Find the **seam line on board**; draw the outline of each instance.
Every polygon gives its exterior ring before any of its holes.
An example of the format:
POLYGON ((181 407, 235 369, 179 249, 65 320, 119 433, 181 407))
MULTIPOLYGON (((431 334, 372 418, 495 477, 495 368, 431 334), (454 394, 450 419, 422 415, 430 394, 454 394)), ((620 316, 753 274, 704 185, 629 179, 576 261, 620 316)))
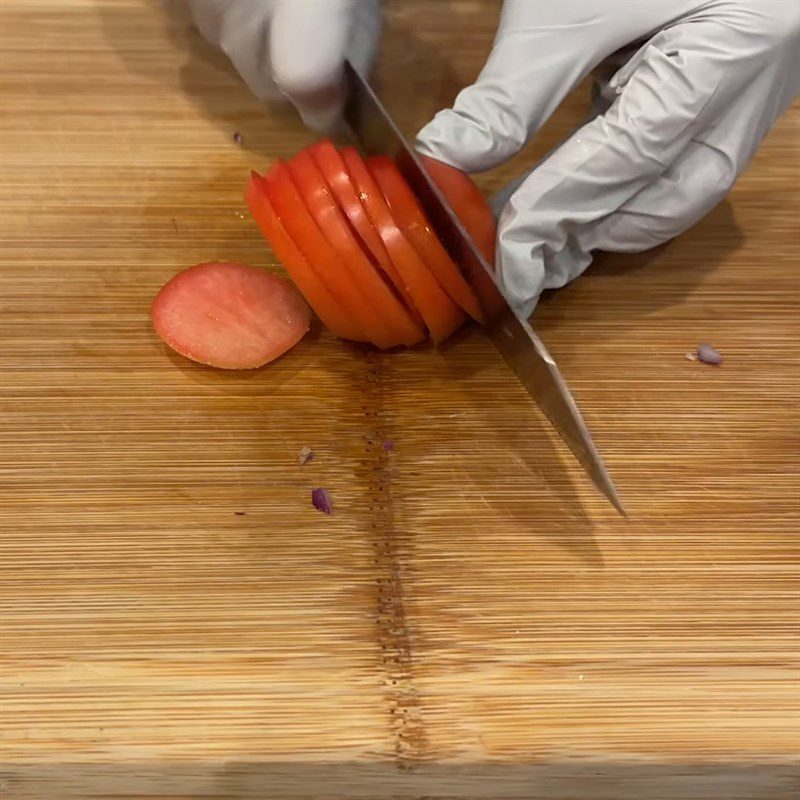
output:
POLYGON ((364 438, 368 466, 367 485, 368 526, 375 573, 376 598, 375 617, 377 642, 379 647, 381 675, 394 745, 394 757, 399 768, 407 769, 424 758, 427 747, 427 739, 422 718, 419 696, 415 686, 413 671, 413 650, 406 617, 404 581, 404 552, 402 536, 396 530, 392 486, 391 456, 384 446, 386 440, 383 363, 381 354, 369 353, 366 357, 366 370, 362 406, 366 423, 364 438))

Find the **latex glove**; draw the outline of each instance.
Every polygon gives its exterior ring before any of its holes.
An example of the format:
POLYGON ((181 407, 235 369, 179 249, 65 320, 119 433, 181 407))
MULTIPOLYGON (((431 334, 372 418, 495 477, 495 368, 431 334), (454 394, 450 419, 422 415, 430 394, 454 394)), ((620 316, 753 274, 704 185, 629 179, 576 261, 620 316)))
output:
POLYGON ((368 71, 375 53, 381 29, 380 0, 162 0, 172 14, 186 17, 197 26, 203 36, 226 53, 252 92, 264 102, 286 97, 296 106, 305 123, 312 129, 328 132, 340 117, 343 100, 343 62, 347 56, 360 71, 368 71))
POLYGON ((543 289, 560 287, 586 269, 593 250, 638 251, 660 244, 691 226, 724 197, 777 118, 799 92, 800 69, 800 4, 795 0, 506 0, 493 50, 476 83, 459 94, 452 110, 441 111, 419 134, 416 146, 421 152, 470 172, 487 170, 511 158, 540 127, 570 90, 600 64, 609 78, 597 93, 603 113, 587 123, 532 171, 499 196, 505 204, 499 218, 497 259, 505 292, 520 317, 529 317, 543 289), (632 42, 636 47, 620 54, 632 42))

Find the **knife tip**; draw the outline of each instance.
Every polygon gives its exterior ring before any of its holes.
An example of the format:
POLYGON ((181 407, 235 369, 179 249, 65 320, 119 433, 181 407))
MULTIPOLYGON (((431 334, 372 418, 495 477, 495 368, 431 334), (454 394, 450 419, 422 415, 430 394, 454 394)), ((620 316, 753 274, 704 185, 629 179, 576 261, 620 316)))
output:
POLYGON ((626 520, 630 519, 628 514, 622 503, 620 498, 613 484, 612 484, 607 487, 605 487, 604 494, 609 501, 623 518, 626 520))

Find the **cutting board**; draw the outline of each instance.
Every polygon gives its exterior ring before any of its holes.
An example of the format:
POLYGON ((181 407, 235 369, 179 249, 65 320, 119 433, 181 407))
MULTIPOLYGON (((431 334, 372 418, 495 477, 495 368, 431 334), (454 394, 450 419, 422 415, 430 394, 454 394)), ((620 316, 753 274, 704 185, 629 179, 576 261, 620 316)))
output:
MULTIPOLYGON (((179 269, 203 260, 228 259, 279 269, 243 205, 246 174, 313 141, 289 108, 263 112, 222 57, 192 35, 170 31, 157 5, 136 0, 4 0, 2 18, 3 693, 5 797, 266 798, 784 799, 796 796, 798 488, 798 199, 800 110, 796 105, 778 124, 731 196, 688 233, 651 254, 599 257, 587 276, 543 301, 534 318, 582 408, 630 514, 622 520, 598 495, 479 330, 467 329, 441 349, 379 354, 338 342, 318 327, 284 359, 259 371, 232 375, 194 365, 167 351, 151 330, 147 309, 158 288, 179 269), (686 360, 700 342, 712 342, 726 357, 719 369, 686 360), (313 486, 329 489, 335 514, 322 516, 309 503, 313 486), (313 448, 313 462, 298 465, 300 448, 313 448)), ((387 34, 377 74, 380 92, 410 135, 477 75, 490 46, 499 7, 497 2, 406 0, 387 4, 387 34)), ((586 114, 588 87, 582 84, 523 155, 480 181, 491 192, 566 136, 586 114)))

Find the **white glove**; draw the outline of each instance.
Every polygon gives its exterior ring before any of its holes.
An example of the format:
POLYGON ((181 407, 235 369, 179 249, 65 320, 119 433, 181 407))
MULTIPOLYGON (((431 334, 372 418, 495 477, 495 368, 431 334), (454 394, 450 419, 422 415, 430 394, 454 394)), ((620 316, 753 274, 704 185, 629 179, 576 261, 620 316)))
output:
POLYGON ((272 101, 287 96, 298 109, 304 121, 309 127, 319 131, 329 131, 338 120, 343 103, 342 62, 348 57, 360 71, 368 71, 375 53, 381 29, 380 0, 162 0, 172 16, 185 16, 198 27, 203 36, 226 53, 252 92, 263 101, 272 101))
POLYGON ((598 91, 602 114, 586 124, 531 172, 500 194, 497 258, 505 292, 520 317, 529 317, 543 289, 560 287, 587 269, 593 250, 640 251, 666 241, 695 223, 725 196, 773 124, 800 90, 800 2, 793 0, 506 0, 493 50, 476 84, 460 92, 452 109, 442 111, 418 134, 417 147, 421 152, 470 172, 487 170, 511 158, 542 125, 569 91, 600 64, 610 78, 598 91))

